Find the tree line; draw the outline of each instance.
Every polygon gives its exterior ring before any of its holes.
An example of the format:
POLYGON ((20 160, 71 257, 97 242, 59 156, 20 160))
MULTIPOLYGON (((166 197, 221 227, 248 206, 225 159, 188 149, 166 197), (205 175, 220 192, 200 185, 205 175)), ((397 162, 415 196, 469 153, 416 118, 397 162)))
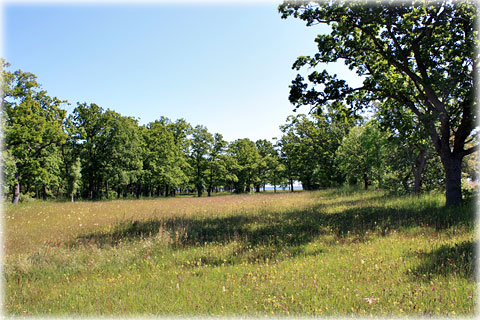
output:
POLYGON ((78 103, 69 116, 64 108, 69 102, 50 97, 37 81, 35 74, 19 70, 12 72, 8 70, 8 63, 3 62, 3 92, 2 97, 3 113, 2 122, 5 146, 2 156, 3 179, 3 194, 12 197, 12 202, 17 203, 22 198, 61 198, 98 200, 125 197, 175 196, 176 192, 195 192, 200 197, 205 191, 209 196, 215 191, 249 192, 253 187, 257 192, 268 183, 286 184, 279 151, 270 141, 262 140, 239 139, 230 143, 224 140, 220 133, 211 134, 203 125, 193 126, 183 119, 173 120, 163 117, 145 125, 139 125, 136 119, 124 116, 110 109, 104 109, 96 104, 78 103))
MULTIPOLYGON (((443 188, 444 180, 439 159, 432 148, 415 135, 419 134, 413 126, 408 133, 391 130, 389 114, 378 112, 366 119, 354 113, 339 101, 326 112, 289 116, 285 124, 280 127, 282 135, 273 142, 262 139, 254 142, 247 138, 226 142, 220 133, 211 134, 203 125, 193 126, 183 119, 173 121, 165 117, 141 126, 137 120, 91 103, 78 103, 69 116, 64 108, 68 102, 48 95, 38 82, 34 74, 19 70, 10 72, 7 63, 3 63, 3 130, 5 146, 2 155, 3 179, 3 192, 16 203, 23 198, 58 198, 99 200, 132 197, 144 197, 175 196, 177 192, 210 195, 221 190, 239 193, 265 191, 266 184, 287 186, 293 192, 293 183, 299 180, 306 191, 348 184, 361 184, 365 188, 373 186, 398 192, 415 193, 436 188, 443 188)), ((475 166, 471 163, 465 167, 465 177, 475 178, 475 166)))
MULTIPOLYGON (((105 110, 96 104, 79 103, 69 116, 62 107, 68 102, 51 97, 41 88, 34 74, 18 70, 14 72, 7 71, 8 65, 4 63, 3 76, 3 128, 5 143, 2 159, 4 174, 4 194, 12 196, 12 202, 17 203, 21 195, 43 199, 64 197, 96 200, 135 196, 174 196, 176 192, 188 192, 195 191, 200 197, 205 190, 209 194, 220 189, 247 193, 253 185, 259 191, 260 186, 270 182, 271 169, 274 163, 280 163, 279 155, 271 142, 260 140, 255 143, 248 139, 240 139, 227 144, 220 133, 212 134, 202 124, 194 127, 183 119, 173 121, 165 117, 141 126, 136 119, 124 116, 110 109, 105 110)), ((277 172, 276 183, 282 183, 280 176, 277 172)))

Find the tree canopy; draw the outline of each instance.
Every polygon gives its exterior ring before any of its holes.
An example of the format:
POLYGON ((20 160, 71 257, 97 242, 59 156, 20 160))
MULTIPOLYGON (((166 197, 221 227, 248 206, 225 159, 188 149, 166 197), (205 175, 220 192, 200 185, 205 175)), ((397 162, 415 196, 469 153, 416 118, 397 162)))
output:
POLYGON ((475 27, 477 7, 470 1, 427 1, 395 2, 381 1, 374 4, 367 1, 311 1, 305 2, 285 2, 278 7, 283 19, 291 16, 305 21, 307 26, 325 24, 330 27, 330 34, 319 34, 315 40, 319 51, 312 56, 300 56, 292 67, 298 70, 305 66, 314 68, 306 80, 300 74, 292 82, 289 100, 297 107, 305 105, 315 108, 320 108, 331 101, 345 101, 354 111, 365 108, 379 101, 378 107, 390 110, 397 105, 403 106, 411 111, 428 134, 431 142, 442 161, 446 179, 446 194, 447 204, 461 203, 461 164, 463 157, 477 150, 478 144, 471 145, 476 136, 475 123, 476 119, 475 108, 477 104, 475 93, 478 89, 478 81, 474 75, 478 70, 478 55, 474 52, 478 46, 478 32, 475 27), (352 88, 346 80, 317 69, 321 64, 335 62, 340 60, 364 79, 363 86, 352 88), (386 101, 395 101, 395 103, 382 103, 386 101))
POLYGON ((27 193, 34 186, 41 187, 44 193, 43 197, 46 197, 47 186, 58 176, 58 168, 55 164, 55 157, 58 157, 58 150, 57 146, 65 140, 66 136, 62 129, 66 112, 60 108, 64 101, 48 96, 46 91, 37 83, 35 75, 19 70, 12 73, 6 71, 7 64, 3 63, 2 70, 3 80, 3 93, 2 102, 4 114, 4 120, 3 127, 5 139, 5 146, 15 166, 13 173, 14 177, 13 184, 14 189, 12 203, 18 203, 20 194, 20 185, 25 185, 27 193))

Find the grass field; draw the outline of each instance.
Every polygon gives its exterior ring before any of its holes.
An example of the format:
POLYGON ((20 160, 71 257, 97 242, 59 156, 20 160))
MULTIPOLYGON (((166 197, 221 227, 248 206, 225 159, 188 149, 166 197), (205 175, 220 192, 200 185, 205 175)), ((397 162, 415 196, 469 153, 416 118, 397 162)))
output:
POLYGON ((469 201, 459 208, 445 210, 443 195, 426 195, 419 197, 391 197, 376 191, 325 190, 316 192, 274 193, 200 198, 183 198, 65 203, 37 202, 16 206, 4 205, 4 311, 7 315, 64 316, 68 315, 97 316, 201 315, 282 316, 398 316, 405 315, 424 316, 474 316, 477 288, 474 275, 475 246, 474 203, 469 201))

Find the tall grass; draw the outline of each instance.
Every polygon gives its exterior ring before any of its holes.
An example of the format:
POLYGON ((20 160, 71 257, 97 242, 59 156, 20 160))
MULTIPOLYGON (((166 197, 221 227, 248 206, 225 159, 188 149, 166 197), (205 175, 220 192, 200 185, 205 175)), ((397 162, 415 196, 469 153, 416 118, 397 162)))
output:
POLYGON ((5 310, 10 315, 188 315, 240 315, 259 316, 308 315, 333 316, 360 315, 393 316, 406 314, 451 316, 456 315, 472 316, 475 310, 476 286, 474 279, 474 206, 472 200, 455 209, 444 208, 443 196, 434 194, 417 197, 391 197, 377 191, 348 191, 336 189, 324 191, 194 198, 66 203, 32 203, 13 207, 7 206, 5 212, 6 227, 4 268, 5 310))

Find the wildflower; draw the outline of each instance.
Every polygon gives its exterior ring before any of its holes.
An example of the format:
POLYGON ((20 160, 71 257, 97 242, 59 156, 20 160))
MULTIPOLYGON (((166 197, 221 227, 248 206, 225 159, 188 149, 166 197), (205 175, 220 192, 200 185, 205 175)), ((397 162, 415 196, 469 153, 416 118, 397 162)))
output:
POLYGON ((372 303, 378 300, 378 298, 367 298, 369 297, 363 299, 369 304, 373 304, 372 303))

